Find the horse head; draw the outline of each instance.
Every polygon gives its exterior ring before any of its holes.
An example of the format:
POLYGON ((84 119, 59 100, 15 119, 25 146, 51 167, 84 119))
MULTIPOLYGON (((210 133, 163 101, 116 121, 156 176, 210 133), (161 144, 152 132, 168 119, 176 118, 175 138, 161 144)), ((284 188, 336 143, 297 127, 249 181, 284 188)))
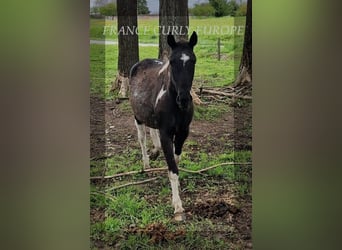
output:
POLYGON ((197 44, 197 36, 196 32, 193 32, 190 38, 189 42, 184 41, 176 42, 174 37, 172 34, 168 34, 167 41, 172 50, 170 57, 171 75, 171 82, 175 90, 176 94, 176 102, 178 106, 181 110, 186 110, 192 102, 192 98, 190 93, 195 70, 196 57, 193 51, 194 46, 197 44))

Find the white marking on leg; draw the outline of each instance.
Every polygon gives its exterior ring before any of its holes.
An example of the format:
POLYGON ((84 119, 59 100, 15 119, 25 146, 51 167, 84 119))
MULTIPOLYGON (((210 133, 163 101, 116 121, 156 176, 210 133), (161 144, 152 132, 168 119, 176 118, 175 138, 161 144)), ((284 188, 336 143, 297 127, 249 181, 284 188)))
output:
POLYGON ((151 137, 154 147, 154 152, 159 151, 161 149, 161 145, 159 133, 159 130, 157 129, 150 128, 150 133, 151 137))
POLYGON ((135 119, 135 123, 138 133, 138 139, 141 147, 142 153, 143 162, 144 166, 144 169, 149 168, 149 156, 147 155, 146 138, 146 130, 145 125, 141 124, 139 125, 135 119))
POLYGON ((166 92, 168 90, 165 89, 164 91, 164 85, 163 85, 160 90, 158 94, 156 100, 155 105, 156 107, 159 101, 163 96, 166 92))
POLYGON ((190 58, 187 54, 183 53, 182 54, 182 55, 180 59, 181 60, 183 61, 183 66, 184 68, 185 64, 190 58))
POLYGON ((158 74, 159 75, 162 73, 168 68, 169 64, 169 60, 167 60, 159 71, 158 74))
POLYGON ((179 191, 178 188, 179 184, 179 180, 178 175, 173 173, 174 172, 169 171, 169 179, 171 184, 172 194, 172 203, 175 209, 174 213, 180 213, 184 212, 184 210, 182 206, 182 202, 179 195, 179 191))
POLYGON ((178 167, 181 156, 176 154, 175 153, 175 148, 173 144, 173 146, 174 158, 177 165, 178 167))

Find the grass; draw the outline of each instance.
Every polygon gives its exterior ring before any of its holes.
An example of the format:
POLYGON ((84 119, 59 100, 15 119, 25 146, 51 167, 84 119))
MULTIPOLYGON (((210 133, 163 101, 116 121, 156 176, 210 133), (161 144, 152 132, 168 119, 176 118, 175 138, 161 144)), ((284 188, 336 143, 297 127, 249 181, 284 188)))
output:
MULTIPOLYGON (((131 186, 113 191, 105 195, 95 192, 99 188, 92 185, 90 203, 92 209, 104 209, 104 219, 91 224, 91 236, 92 242, 100 241, 113 246, 119 243, 120 249, 135 249, 140 245, 142 249, 175 249, 175 247, 182 249, 225 249, 228 239, 222 239, 219 234, 212 233, 222 230, 227 234, 231 229, 226 225, 215 223, 208 219, 196 218, 192 219, 186 223, 175 223, 172 219, 173 209, 170 202, 171 194, 169 182, 165 172, 160 179, 154 183, 138 186, 131 186), (184 235, 178 238, 160 242, 151 242, 151 238, 148 234, 142 233, 145 228, 156 223, 165 226, 169 232, 185 231, 184 235), (142 232, 138 233, 129 230, 133 228, 142 232)), ((227 183, 242 182, 236 188, 237 195, 245 195, 250 192, 246 173, 238 171, 236 166, 216 168, 205 173, 206 177, 203 181, 203 176, 180 172, 181 193, 187 192, 194 195, 200 190, 213 193, 217 193, 222 187, 216 183, 218 179, 227 183)), ((194 161, 185 153, 182 158, 181 166, 191 170, 196 170, 222 162, 235 160, 246 161, 251 161, 251 152, 246 151, 240 152, 234 152, 209 156, 204 152, 198 151, 195 156, 198 160, 194 161)), ((140 169, 141 161, 137 154, 133 153, 128 157, 113 156, 108 163, 106 174, 119 173, 123 170, 122 166, 132 166, 127 170, 140 169)), ((144 173, 133 177, 133 181, 148 178, 144 173)), ((186 207, 193 203, 192 199, 182 200, 186 207)), ((113 185, 118 185, 131 180, 116 180, 113 185)), ((194 144, 190 140, 187 144, 194 144)), ((158 160, 164 164, 164 160, 158 160)))
MULTIPOLYGON (((199 38, 198 43, 194 49, 197 57, 197 61, 193 86, 216 87, 228 86, 233 82, 237 73, 240 62, 243 44, 243 29, 232 32, 232 27, 243 27, 244 21, 244 17, 234 18, 230 17, 214 18, 204 18, 199 19, 190 17, 189 24, 190 22, 189 32, 196 30, 199 38), (221 44, 221 61, 217 60, 217 43, 219 37, 221 44)), ((91 93, 96 94, 107 99, 113 99, 114 97, 110 91, 111 85, 117 74, 117 67, 118 49, 117 45, 108 45, 90 44, 90 51, 91 77, 91 93)), ((90 39, 97 40, 113 40, 117 41, 117 20, 108 20, 90 19, 90 39)), ((139 43, 152 43, 157 45, 159 37, 158 32, 158 18, 153 17, 149 18, 138 18, 139 36, 139 43)), ((158 54, 158 47, 149 47, 139 46, 139 54, 140 60, 146 58, 156 58, 158 54)))
POLYGON ((228 111, 229 107, 228 108, 227 104, 221 103, 208 103, 210 104, 199 106, 195 106, 194 115, 194 119, 197 120, 202 120, 213 121, 218 118, 222 116, 221 115, 228 111))

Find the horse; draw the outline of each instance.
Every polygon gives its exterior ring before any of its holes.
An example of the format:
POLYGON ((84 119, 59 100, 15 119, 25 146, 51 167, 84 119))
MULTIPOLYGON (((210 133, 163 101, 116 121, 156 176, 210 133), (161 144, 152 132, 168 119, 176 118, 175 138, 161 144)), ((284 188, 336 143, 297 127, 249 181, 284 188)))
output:
POLYGON ((132 109, 134 114, 135 124, 138 134, 138 140, 141 147, 143 164, 142 172, 145 168, 149 168, 149 157, 146 146, 146 127, 150 127, 150 133, 154 147, 151 156, 156 157, 162 148, 168 167, 168 176, 171 184, 172 194, 172 204, 174 208, 175 220, 180 221, 185 219, 184 211, 178 190, 179 184, 179 173, 178 166, 184 143, 189 134, 189 127, 193 117, 194 108, 193 106, 192 97, 190 93, 195 70, 196 58, 193 49, 197 42, 197 35, 194 31, 188 41, 176 41, 172 34, 167 35, 167 42, 171 49, 170 59, 165 61, 154 59, 145 59, 132 66, 129 77, 130 97, 129 97, 132 109))

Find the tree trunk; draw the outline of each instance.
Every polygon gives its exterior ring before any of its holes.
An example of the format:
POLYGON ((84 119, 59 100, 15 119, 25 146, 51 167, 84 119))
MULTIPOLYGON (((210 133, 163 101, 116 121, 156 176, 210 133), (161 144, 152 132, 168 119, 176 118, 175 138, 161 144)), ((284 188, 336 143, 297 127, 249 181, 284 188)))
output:
MULTIPOLYGON (((235 95, 244 96, 245 100, 237 99, 233 98, 232 100, 234 119, 233 147, 235 151, 248 150, 252 150, 252 97, 251 99, 252 91, 252 0, 247 0, 247 10, 245 30, 243 49, 239 70, 240 69, 239 74, 233 86, 235 95)), ((235 175, 240 175, 240 169, 236 167, 235 171, 235 175)))
MULTIPOLYGON (((164 0, 160 0, 159 3, 159 52, 158 57, 164 61, 170 54, 171 50, 167 43, 167 35, 171 32, 175 37, 176 41, 183 39, 187 40, 188 38, 189 19, 188 12, 188 0, 176 1, 164 0)), ((202 103, 200 99, 192 88, 191 93, 193 98, 193 102, 198 105, 202 103)))
POLYGON ((241 60, 240 67, 239 66, 240 71, 235 82, 235 85, 246 83, 250 83, 252 80, 252 0, 248 0, 247 3, 247 9, 246 22, 244 40, 243 51, 241 60))
POLYGON ((164 53, 170 54, 170 49, 167 43, 167 36, 170 32, 175 35, 176 42, 180 39, 187 39, 188 37, 189 18, 188 17, 188 0, 176 1, 164 0, 160 0, 159 5, 159 27, 160 25, 159 32, 160 36, 159 37, 159 53, 158 58, 162 58, 164 53))
POLYGON ((115 81, 115 85, 120 87, 119 95, 123 97, 127 97, 128 85, 128 80, 129 72, 131 68, 135 63, 139 61, 138 37, 137 32, 137 0, 132 0, 128 1, 122 0, 117 0, 118 26, 118 73, 117 77, 115 81))

